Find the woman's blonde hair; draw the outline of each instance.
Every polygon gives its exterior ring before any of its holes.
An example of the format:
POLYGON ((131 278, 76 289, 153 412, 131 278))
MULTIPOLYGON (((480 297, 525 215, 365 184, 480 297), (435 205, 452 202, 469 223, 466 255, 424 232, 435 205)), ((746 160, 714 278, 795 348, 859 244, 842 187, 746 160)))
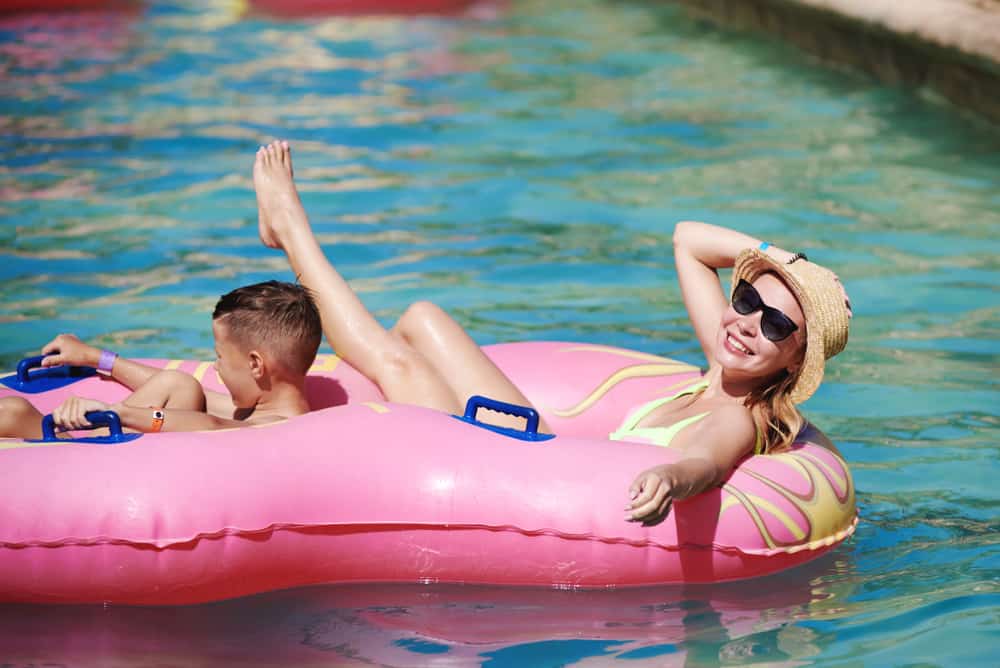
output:
POLYGON ((744 400, 744 405, 750 410, 754 421, 763 434, 763 452, 768 453, 780 452, 790 448, 803 426, 804 420, 792 399, 791 392, 797 380, 797 373, 790 373, 786 370, 782 370, 773 381, 751 391, 744 400))

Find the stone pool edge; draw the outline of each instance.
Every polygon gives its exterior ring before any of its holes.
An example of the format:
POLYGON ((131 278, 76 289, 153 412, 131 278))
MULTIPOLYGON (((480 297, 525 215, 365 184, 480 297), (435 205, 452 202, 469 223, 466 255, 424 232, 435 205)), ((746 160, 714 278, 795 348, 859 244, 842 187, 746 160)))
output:
POLYGON ((1000 0, 670 0, 687 8, 696 15, 727 26, 760 30, 776 35, 824 61, 846 65, 865 72, 890 85, 900 85, 929 91, 1000 126, 1000 0))

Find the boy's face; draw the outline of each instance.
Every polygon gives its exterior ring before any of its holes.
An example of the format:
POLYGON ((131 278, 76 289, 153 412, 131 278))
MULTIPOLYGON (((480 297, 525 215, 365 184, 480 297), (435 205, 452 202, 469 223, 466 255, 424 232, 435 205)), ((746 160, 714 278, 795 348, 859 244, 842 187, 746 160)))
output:
POLYGON ((251 369, 251 360, 248 352, 243 350, 230 336, 228 326, 220 320, 213 320, 212 327, 215 340, 216 361, 215 367, 220 379, 230 393, 236 408, 250 408, 255 405, 260 395, 260 391, 251 369))

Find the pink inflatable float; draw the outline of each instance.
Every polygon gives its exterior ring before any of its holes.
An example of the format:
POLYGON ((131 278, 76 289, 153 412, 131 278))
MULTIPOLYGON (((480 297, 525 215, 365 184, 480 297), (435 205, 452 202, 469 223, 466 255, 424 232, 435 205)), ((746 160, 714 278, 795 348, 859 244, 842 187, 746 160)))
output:
MULTIPOLYGON (((664 521, 649 527, 622 520, 627 487, 637 472, 675 456, 668 448, 606 440, 631 408, 698 376, 694 367, 644 353, 602 346, 539 342, 490 346, 487 353, 520 385, 558 435, 554 437, 526 430, 488 429, 468 414, 463 420, 427 409, 386 403, 374 385, 334 356, 319 356, 310 378, 310 399, 317 410, 305 416, 263 427, 211 432, 146 434, 123 443, 0 441, 0 467, 5 483, 0 515, 0 601, 187 604, 315 583, 374 582, 449 582, 570 587, 596 587, 725 581, 770 573, 809 561, 833 548, 853 532, 856 521, 853 483, 845 463, 828 448, 801 438, 791 452, 747 458, 722 487, 677 504, 664 521)), ((12 375, 0 394, 24 393, 43 411, 56 406, 67 393, 113 400, 125 395, 125 388, 89 375, 62 387, 35 392, 33 371, 22 370, 20 382, 12 375)), ((222 389, 210 363, 160 361, 153 364, 190 371, 211 389, 222 389)))

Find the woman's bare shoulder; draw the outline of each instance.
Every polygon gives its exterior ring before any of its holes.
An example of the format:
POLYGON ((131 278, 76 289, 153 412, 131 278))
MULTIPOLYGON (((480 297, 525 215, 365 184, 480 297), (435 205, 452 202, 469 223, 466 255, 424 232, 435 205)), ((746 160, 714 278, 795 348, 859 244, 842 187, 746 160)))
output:
POLYGON ((714 405, 704 419, 698 422, 694 431, 688 441, 688 445, 696 445, 700 450, 706 446, 727 453, 732 457, 742 456, 744 451, 752 449, 756 434, 753 417, 749 409, 741 404, 729 401, 714 405))

